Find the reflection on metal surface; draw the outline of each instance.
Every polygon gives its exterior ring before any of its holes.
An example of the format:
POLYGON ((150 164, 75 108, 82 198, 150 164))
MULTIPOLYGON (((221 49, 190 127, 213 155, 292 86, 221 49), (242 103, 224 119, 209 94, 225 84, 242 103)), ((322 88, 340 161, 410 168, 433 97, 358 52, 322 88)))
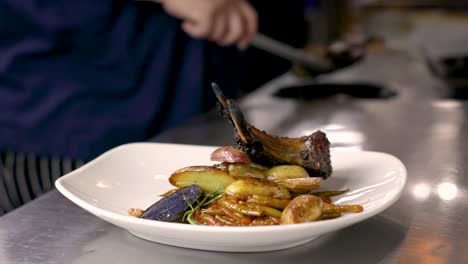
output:
POLYGON ((439 184, 437 188, 437 192, 440 198, 444 200, 452 200, 456 197, 458 193, 458 189, 456 185, 452 183, 448 182, 444 182, 444 183, 439 184))
MULTIPOLYGON (((458 189, 456 185, 452 183, 448 182, 443 182, 438 185, 436 191, 439 197, 443 200, 448 200, 446 201, 452 200, 457 197, 458 193, 458 189)), ((414 198, 419 201, 425 201, 430 195, 432 191, 432 190, 431 186, 427 183, 423 182, 415 184, 412 188, 411 192, 414 198)))
POLYGON ((433 107, 444 109, 450 109, 459 108, 463 105, 462 104, 460 101, 452 100, 437 100, 431 103, 433 107))
POLYGON ((431 189, 430 185, 424 182, 419 183, 415 184, 414 185, 412 189, 412 194, 416 200, 421 201, 422 201, 426 200, 429 196, 430 195, 431 189))
POLYGON ((458 173, 457 167, 463 163, 463 159, 458 153, 460 146, 460 139, 463 139, 464 132, 463 127, 466 114, 462 104, 458 101, 446 100, 438 100, 432 103, 434 109, 434 121, 431 128, 431 141, 430 143, 432 147, 431 156, 431 160, 442 164, 440 172, 443 180, 436 186, 434 188, 433 192, 437 194, 440 199, 446 201, 450 201, 456 198, 458 194, 458 188, 454 183, 457 177, 458 173))
POLYGON ((455 142, 450 139, 459 137, 460 131, 460 125, 463 124, 464 116, 464 112, 459 101, 447 100, 438 100, 431 103, 435 110, 435 121, 432 125, 431 131, 434 139, 443 141, 448 140, 445 144, 449 145, 451 150, 456 147, 455 142))
POLYGON ((458 124, 448 123, 438 123, 440 124, 435 124, 432 128, 432 132, 434 136, 443 139, 449 139, 457 137, 459 131, 459 127, 458 124))

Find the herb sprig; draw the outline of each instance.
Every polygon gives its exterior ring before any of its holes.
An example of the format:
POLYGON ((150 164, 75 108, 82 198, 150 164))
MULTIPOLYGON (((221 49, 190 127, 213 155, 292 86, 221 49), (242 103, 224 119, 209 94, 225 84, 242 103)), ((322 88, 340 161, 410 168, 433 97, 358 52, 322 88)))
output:
POLYGON ((203 207, 208 205, 217 200, 221 197, 223 193, 219 192, 220 193, 208 193, 204 195, 202 199, 197 200, 194 204, 190 203, 186 198, 187 203, 188 201, 189 209, 183 214, 182 218, 182 222, 186 222, 190 224, 196 225, 200 225, 202 223, 200 223, 194 219, 194 215, 196 211, 203 207))

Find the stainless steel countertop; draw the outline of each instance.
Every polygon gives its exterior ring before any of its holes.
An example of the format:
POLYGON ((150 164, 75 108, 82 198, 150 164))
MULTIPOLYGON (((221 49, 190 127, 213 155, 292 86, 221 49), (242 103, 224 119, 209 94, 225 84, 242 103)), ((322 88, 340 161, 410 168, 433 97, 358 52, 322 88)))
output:
MULTIPOLYGON (((242 99, 241 106, 248 120, 256 126, 273 134, 289 136, 298 136, 316 129, 321 129, 327 132, 333 147, 341 147, 350 151, 369 150, 386 152, 400 158, 408 169, 408 184, 400 199, 386 211, 368 220, 328 235, 323 236, 305 245, 286 250, 263 253, 226 253, 192 250, 162 245, 142 240, 117 227, 107 223, 77 207, 56 191, 51 192, 0 219, 0 263, 185 263, 342 263, 459 263, 468 261, 468 229, 464 226, 468 215, 467 191, 468 187, 468 141, 464 138, 468 133, 468 101, 443 99, 444 87, 438 80, 430 76, 423 64, 403 52, 389 51, 371 54, 362 64, 323 78, 338 81, 375 81, 399 91, 398 97, 384 100, 335 97, 314 101, 295 100, 274 98, 270 95, 282 85, 299 82, 296 78, 289 74, 282 76, 242 99)), ((214 112, 206 115, 157 137, 154 141, 210 145, 224 145, 232 143, 232 131, 230 126, 214 112)))

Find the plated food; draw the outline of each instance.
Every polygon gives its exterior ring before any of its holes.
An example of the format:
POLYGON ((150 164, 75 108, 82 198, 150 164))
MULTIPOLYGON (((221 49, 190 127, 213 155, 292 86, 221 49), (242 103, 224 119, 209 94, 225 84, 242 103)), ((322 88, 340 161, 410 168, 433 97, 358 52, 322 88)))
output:
POLYGON ((331 197, 337 205, 354 204, 363 206, 364 210, 359 213, 343 213, 341 217, 298 224, 247 226, 240 227, 196 225, 143 219, 129 216, 128 209, 133 207, 148 208, 158 200, 162 200, 160 195, 176 187, 170 184, 169 177, 176 170, 199 164, 210 165, 217 163, 210 160, 210 155, 220 146, 206 146, 182 144, 142 142, 122 145, 113 149, 72 172, 59 178, 56 182, 57 190, 72 202, 84 210, 109 223, 121 228, 138 237, 153 242, 187 248, 229 252, 262 252, 288 248, 303 244, 316 238, 342 229, 363 221, 380 213, 396 202, 404 190, 407 176, 405 166, 398 158, 386 153, 363 151, 350 151, 331 148, 331 155, 333 167, 333 174, 325 180, 321 179, 321 187, 310 192, 350 189, 345 194, 331 197))
POLYGON ((235 131, 235 146, 226 146, 215 149, 210 156, 210 160, 218 162, 210 166, 195 165, 176 169, 169 177, 169 181, 175 188, 167 193, 161 194, 163 198, 144 210, 140 209, 130 208, 128 214, 140 218, 168 222, 176 222, 200 225, 231 226, 283 225, 319 221, 339 217, 346 213, 358 213, 363 211, 363 206, 356 204, 340 205, 333 203, 333 197, 347 192, 349 190, 338 190, 316 191, 333 172, 329 148, 330 144, 324 132, 317 131, 307 136, 292 138, 272 136, 248 123, 237 105, 232 100, 225 98, 220 89, 213 83, 213 89, 219 101, 219 110, 232 124, 235 131))

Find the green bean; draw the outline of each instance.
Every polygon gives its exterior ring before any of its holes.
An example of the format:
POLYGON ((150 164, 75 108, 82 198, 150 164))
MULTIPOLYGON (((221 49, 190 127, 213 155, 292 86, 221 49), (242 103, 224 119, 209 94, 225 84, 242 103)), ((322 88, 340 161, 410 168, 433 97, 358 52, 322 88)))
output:
POLYGON ((246 215, 256 216, 260 216, 267 215, 277 217, 281 217, 282 212, 281 211, 271 207, 263 205, 240 201, 242 202, 237 202, 227 198, 226 199, 222 199, 218 202, 222 205, 235 212, 237 212, 246 215))
POLYGON ((331 219, 340 217, 343 214, 340 212, 322 212, 321 217, 320 215, 320 220, 331 219))
POLYGON ((330 191, 326 191, 314 192, 310 194, 323 198, 321 197, 331 197, 341 195, 349 191, 349 189, 344 189, 346 190, 330 191))
POLYGON ((195 220, 205 225, 217 225, 217 222, 214 217, 208 214, 200 213, 196 214, 195 215, 195 220))
POLYGON ((349 191, 349 189, 345 189, 345 190, 326 191, 315 192, 311 194, 318 196, 335 196, 343 194, 349 191))
POLYGON ((240 204, 230 200, 226 199, 221 199, 217 202, 221 205, 227 207, 227 208, 239 213, 246 215, 255 216, 260 216, 264 213, 263 212, 260 208, 253 208, 249 207, 244 204, 240 204))
POLYGON ((330 213, 347 212, 351 212, 358 213, 363 211, 363 207, 360 205, 338 205, 325 203, 323 210, 323 212, 330 213))
POLYGON ((219 222, 225 225, 230 226, 239 226, 240 224, 239 220, 234 219, 228 216, 222 215, 215 215, 214 218, 219 222))
POLYGON ((247 202, 255 203, 275 208, 280 209, 284 209, 291 200, 289 199, 279 199, 267 196, 254 194, 247 199, 247 202))
POLYGON ((282 215, 282 213, 280 210, 267 206, 258 204, 246 203, 247 206, 251 208, 258 208, 262 210, 263 211, 262 215, 272 216, 275 217, 279 217, 279 219, 282 215))
POLYGON ((232 210, 224 206, 220 206, 221 211, 226 215, 234 219, 240 220, 244 215, 243 215, 239 213, 235 212, 232 210))
POLYGON ((223 215, 224 213, 219 206, 215 205, 212 205, 202 209, 201 208, 201 212, 206 214, 213 215, 223 215))

